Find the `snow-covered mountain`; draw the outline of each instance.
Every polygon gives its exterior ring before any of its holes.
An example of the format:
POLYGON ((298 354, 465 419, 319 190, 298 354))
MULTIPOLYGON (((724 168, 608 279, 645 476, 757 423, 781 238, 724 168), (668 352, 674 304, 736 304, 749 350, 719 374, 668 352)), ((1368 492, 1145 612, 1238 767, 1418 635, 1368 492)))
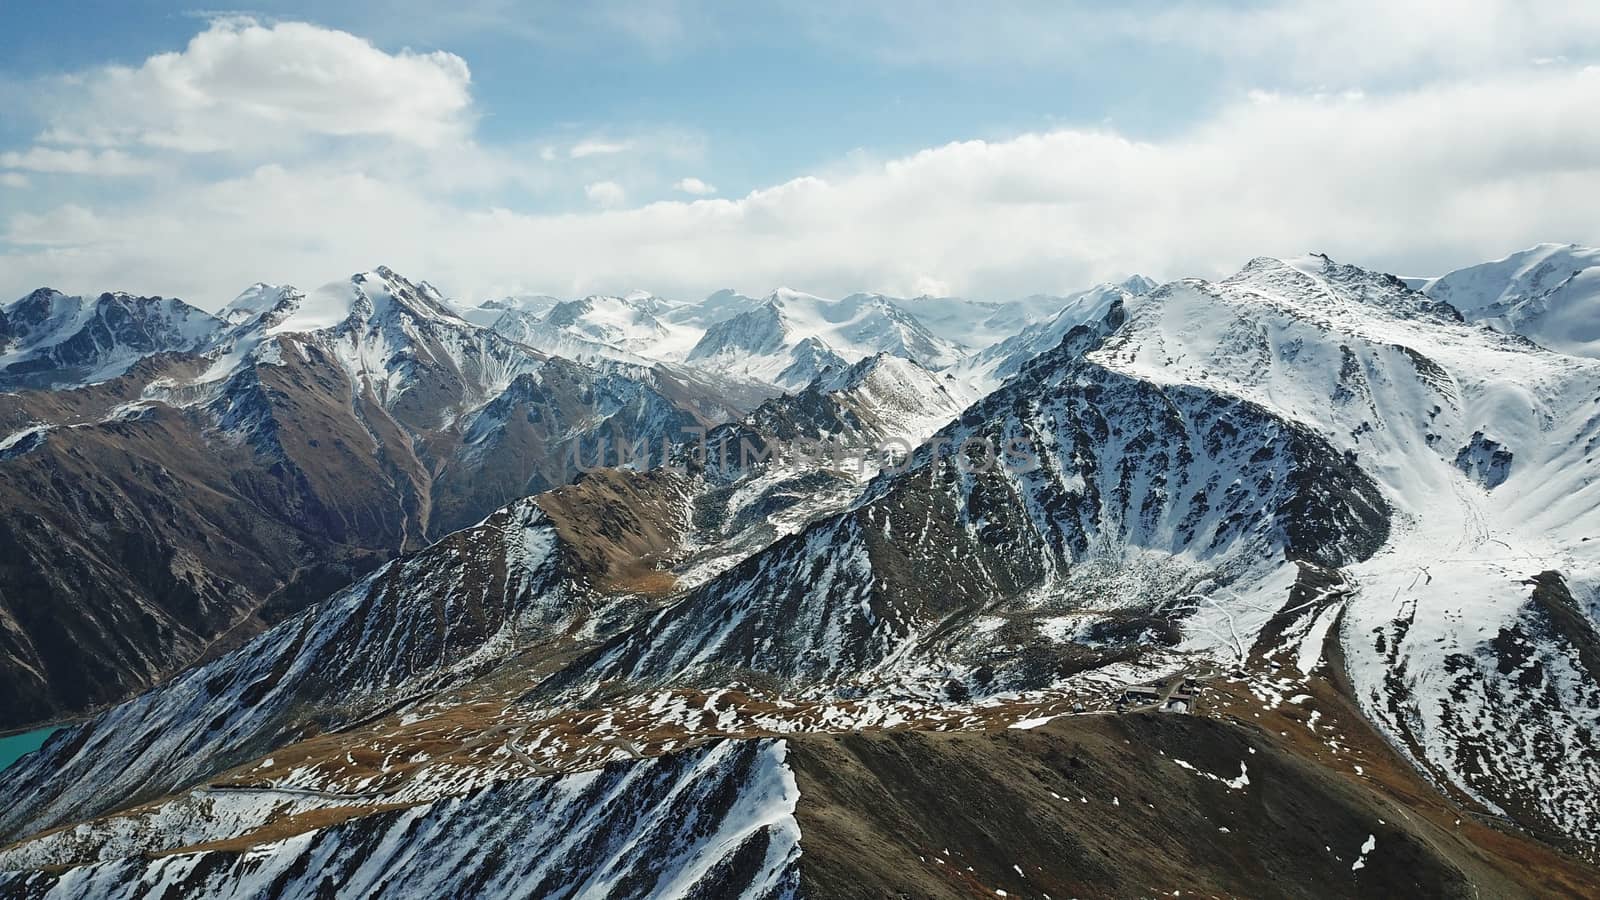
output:
POLYGON ((721 289, 696 302, 683 304, 667 313, 666 318, 674 322, 697 327, 701 330, 759 306, 761 301, 730 289, 721 289))
POLYGON ((266 316, 273 315, 281 319, 299 308, 305 299, 304 294, 292 286, 258 282, 247 288, 219 310, 215 315, 231 327, 250 325, 266 316))
POLYGON ((1458 270, 1440 277, 1420 280, 1419 287, 1429 295, 1452 304, 1470 321, 1481 322, 1503 332, 1519 334, 1552 349, 1581 356, 1600 357, 1600 249, 1570 244, 1541 244, 1494 261, 1458 270))
MULTIPOLYGON (((1600 634, 1600 496, 1591 450, 1600 445, 1600 365, 1471 322, 1437 290, 1315 256, 1253 260, 1231 278, 1101 286, 1076 296, 963 370, 956 349, 877 296, 831 301, 789 293, 712 322, 680 370, 614 358, 593 366, 554 358, 461 320, 426 287, 383 270, 301 299, 263 289, 239 304, 234 343, 202 364, 225 371, 193 413, 304 479, 320 477, 307 444, 334 422, 361 421, 390 479, 410 486, 330 507, 353 526, 382 500, 440 527, 439 500, 497 480, 481 461, 541 458, 614 425, 655 432, 683 422, 692 367, 802 385, 707 433, 706 446, 916 443, 908 458, 851 470, 831 459, 674 448, 667 469, 606 468, 509 505, 379 569, 240 646, 62 732, 1 776, 0 888, 61 896, 172 889, 197 895, 316 894, 318 871, 381 895, 415 884, 445 894, 833 896, 853 890, 933 896, 1247 894, 1269 880, 1296 896, 1584 893, 1600 835, 1600 634), (228 418, 214 397, 238 397, 266 416, 228 418), (281 321, 246 314, 289 305, 281 321)), ((567 325, 588 340, 606 320, 579 305, 567 325)), ((123 442, 151 425, 138 418, 94 426, 123 442)), ((52 453, 60 427, 1 466, 52 453)), ((654 320, 703 327, 677 307, 654 320)))
MULTIPOLYGON (((857 462, 858 477, 867 478, 883 465, 880 451, 898 451, 901 457, 960 414, 977 396, 962 392, 960 385, 947 375, 932 372, 909 360, 882 351, 855 364, 828 369, 800 391, 769 400, 737 422, 722 426, 708 434, 708 445, 732 444, 741 438, 753 440, 758 451, 763 449, 778 455, 823 444, 857 462), (863 454, 874 458, 860 461, 863 454)), ((731 445, 724 453, 727 465, 734 465, 737 449, 731 445)))
POLYGON ((1124 301, 1154 288, 1156 284, 1141 276, 1134 276, 1120 283, 1098 285, 1054 300, 1053 312, 1045 319, 1027 324, 1018 332, 962 360, 951 370, 951 374, 976 392, 989 393, 1020 370, 1027 362, 1059 344, 1063 337, 1074 328, 1102 320, 1113 303, 1124 301))
MULTIPOLYGON (((1130 306, 1129 319, 1099 355, 1107 364, 1157 384, 1188 384, 1261 407, 1323 435, 1381 488, 1391 523, 1387 542, 1370 558, 1342 566, 1339 583, 1300 615, 1311 636, 1334 633, 1362 708, 1425 768, 1483 803, 1543 833, 1592 842, 1600 832, 1597 795, 1580 796, 1563 785, 1600 778, 1600 758, 1584 736, 1600 725, 1593 654, 1600 550, 1588 539, 1600 522, 1590 450, 1600 435, 1592 401, 1600 390, 1600 367, 1456 322, 1454 309, 1435 307, 1395 279, 1316 257, 1290 263, 1260 259, 1219 285, 1187 284, 1159 291, 1130 306)), ((1229 609, 1229 630, 1248 627, 1245 612, 1229 609)), ((1223 623, 1208 615, 1196 615, 1215 635, 1223 623)))
POLYGON ((1450 303, 1466 316, 1476 317, 1491 306, 1508 308, 1523 300, 1549 292, 1557 287, 1574 273, 1600 264, 1600 250, 1573 244, 1542 243, 1499 259, 1456 270, 1439 277, 1413 280, 1418 289, 1436 298, 1450 303))
MULTIPOLYGON (((954 297, 920 296, 892 301, 911 313, 938 337, 978 350, 987 349, 1053 317, 1074 304, 1085 291, 1078 291, 1064 295, 1036 294, 1010 301, 988 301, 954 297)), ((1156 282, 1142 276, 1135 275, 1117 283, 1132 295, 1155 288, 1156 282)))
POLYGON ((1600 831, 1600 799, 1562 786, 1600 774, 1600 756, 1583 736, 1600 727, 1590 658, 1600 554, 1586 538, 1600 523, 1588 451, 1600 437, 1591 405, 1600 388, 1600 368, 1462 323, 1454 311, 1390 277, 1314 258, 1290 262, 1262 258, 1223 282, 1183 281, 1112 306, 1103 325, 1079 329, 919 450, 908 472, 880 477, 850 511, 815 522, 661 611, 556 687, 622 679, 698 684, 731 667, 804 691, 846 682, 854 689, 934 690, 955 683, 962 694, 1048 685, 1050 654, 995 658, 993 644, 1044 641, 1058 654, 1138 644, 1166 628, 1177 647, 1245 667, 1287 645, 1300 668, 1316 669, 1331 626, 1364 710, 1428 771, 1483 804, 1543 833, 1583 843, 1600 831), (947 451, 977 438, 1001 447, 1019 439, 1034 449, 1037 465, 968 472, 947 451))
POLYGON ((853 363, 882 351, 911 360, 928 369, 938 369, 955 363, 963 354, 958 346, 934 335, 911 315, 883 296, 859 294, 835 301, 781 288, 752 308, 710 326, 684 359, 687 363, 720 372, 759 379, 787 388, 803 387, 828 369, 853 363))
POLYGON ((549 354, 587 361, 611 360, 628 363, 681 362, 700 370, 797 390, 828 370, 841 368, 878 352, 889 352, 933 369, 960 365, 969 389, 990 390, 1027 360, 1050 346, 1080 317, 1091 312, 1095 297, 1136 294, 1155 286, 1150 280, 1135 275, 1117 285, 1105 285, 1063 296, 1035 295, 1015 301, 998 302, 927 296, 905 299, 874 293, 855 293, 835 301, 783 288, 761 299, 722 289, 697 302, 668 301, 642 291, 619 297, 597 295, 567 302, 545 297, 495 300, 461 313, 468 319, 549 354))
POLYGON ((162 351, 189 352, 201 349, 223 326, 223 321, 175 298, 138 297, 123 293, 104 293, 92 300, 43 288, 0 308, 0 390, 100 382, 121 374, 142 358, 162 351))
POLYGON ((488 299, 475 306, 458 305, 457 309, 461 316, 474 324, 484 327, 491 327, 495 320, 508 311, 524 313, 534 317, 541 316, 562 301, 559 297, 541 294, 520 294, 488 299))
POLYGON ((761 402, 710 378, 645 366, 594 367, 544 354, 459 318, 432 288, 381 268, 310 292, 258 284, 226 308, 207 347, 182 357, 146 357, 120 378, 73 390, 0 393, 0 529, 8 548, 8 565, 0 575, 0 616, 13 638, 0 642, 0 670, 10 687, 0 699, 0 723, 25 723, 100 706, 162 680, 225 632, 251 633, 358 577, 397 553, 420 548, 513 500, 569 482, 578 475, 578 449, 621 429, 659 449, 691 427, 711 427, 761 402))
POLYGON ((517 309, 502 310, 487 326, 512 339, 549 353, 575 359, 680 360, 700 337, 700 329, 670 321, 667 316, 676 306, 651 295, 639 293, 625 297, 592 296, 572 301, 561 301, 538 313, 517 309))
POLYGON ((798 389, 829 369, 846 366, 878 352, 890 352, 929 367, 943 367, 959 359, 963 351, 955 343, 936 336, 895 301, 882 295, 855 294, 838 301, 782 288, 759 300, 730 290, 719 291, 693 304, 668 301, 642 291, 619 297, 598 295, 523 308, 496 301, 465 313, 472 321, 482 323, 509 338, 551 354, 588 361, 609 360, 636 363, 657 361, 682 362, 703 372, 798 389))
POLYGON ((668 340, 672 333, 658 316, 670 309, 661 299, 650 296, 636 297, 606 297, 590 296, 580 300, 564 302, 553 307, 545 314, 542 321, 549 327, 567 330, 596 341, 634 351, 655 349, 668 340))
MULTIPOLYGON (((849 367, 825 372, 807 390, 832 397, 844 412, 845 426, 857 440, 884 442, 899 441, 909 450, 957 416, 977 398, 977 394, 965 392, 955 380, 946 374, 932 372, 913 361, 883 350, 849 367)), ((829 428, 828 433, 836 437, 844 428, 829 428)))

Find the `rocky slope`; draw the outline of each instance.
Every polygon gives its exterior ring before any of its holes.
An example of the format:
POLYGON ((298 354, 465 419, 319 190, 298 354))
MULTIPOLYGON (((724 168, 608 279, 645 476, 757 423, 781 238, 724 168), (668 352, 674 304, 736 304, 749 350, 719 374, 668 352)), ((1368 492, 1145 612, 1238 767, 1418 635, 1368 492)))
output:
MULTIPOLYGON (((483 521, 392 564, 216 660, 72 729, 70 736, 0 776, 22 798, 0 821, 0 832, 99 812, 104 803, 180 787, 299 737, 341 727, 517 660, 521 679, 547 673, 647 615, 680 577, 687 583, 706 577, 698 569, 765 544, 810 516, 847 503, 863 476, 844 470, 832 476, 834 501, 814 493, 805 504, 782 501, 798 480, 815 480, 808 469, 775 457, 738 472, 719 472, 701 460, 645 472, 605 470, 585 475, 577 484, 505 507, 483 521)), ((937 388, 938 377, 902 360, 885 357, 865 362, 798 397, 769 402, 738 427, 766 441, 789 439, 773 423, 793 424, 830 409, 878 429, 914 442, 959 408, 953 399, 906 388, 937 388)))
MULTIPOLYGON (((200 894, 299 895, 325 889, 324 869, 384 895, 421 880, 444 892, 704 893, 755 896, 1240 894, 1269 883, 1286 896, 1416 894, 1521 896, 1580 892, 1594 880, 1600 762, 1590 739, 1600 721, 1593 448, 1600 443, 1600 365, 1468 323, 1458 309, 1393 277, 1315 257, 1255 260, 1224 281, 1184 280, 1089 307, 994 392, 969 405, 958 380, 887 354, 821 370, 803 387, 709 433, 708 444, 919 441, 909 458, 853 471, 830 462, 676 449, 667 468, 594 471, 392 564, 210 664, 74 728, 1 775, 6 889, 36 895, 179 889, 200 894)), ((384 411, 430 381, 415 352, 338 368, 384 411)), ((528 418, 494 412, 486 435, 528 418)))
POLYGON ((121 374, 143 357, 163 351, 194 351, 203 348, 224 325, 222 321, 179 300, 159 297, 137 297, 122 293, 104 293, 91 300, 42 288, 0 309, 0 390, 102 381, 121 374))
MULTIPOLYGON (((1238 699, 1223 690, 1211 715, 1056 716, 1014 721, 1004 718, 943 725, 918 720, 887 726, 862 724, 851 734, 747 734, 638 754, 624 736, 610 759, 569 772, 531 773, 521 750, 473 766, 480 777, 450 778, 432 761, 433 777, 417 776, 409 793, 320 793, 261 782, 220 785, 0 851, 0 885, 16 897, 141 896, 167 889, 191 896, 317 896, 334 886, 372 896, 403 896, 421 886, 432 893, 486 896, 738 896, 742 897, 1015 896, 1255 895, 1269 883, 1277 896, 1540 896, 1581 891, 1592 872, 1521 837, 1466 820, 1393 758, 1373 735, 1334 718, 1319 725, 1300 711, 1261 706, 1259 725, 1235 719, 1238 699)), ((374 763, 352 748, 342 752, 358 770, 374 763)), ((1346 712, 1330 694, 1328 714, 1346 712)), ((303 767, 289 778, 317 780, 303 767)), ((252 768, 282 770, 273 759, 252 768)))
POLYGON ((139 897, 174 889, 190 897, 233 896, 318 897, 331 888, 361 896, 470 895, 481 897, 674 896, 774 898, 794 896, 798 832, 792 815, 797 794, 782 744, 746 742, 567 777, 505 781, 457 797, 363 817, 320 831, 296 835, 270 854, 223 849, 143 861, 135 857, 30 880, 8 879, 3 888, 13 896, 68 896, 139 897))
POLYGON ((385 565, 366 578, 210 664, 192 669, 169 683, 75 728, 2 776, 18 800, 0 819, 0 830, 13 834, 27 822, 33 827, 101 811, 113 803, 159 795, 305 736, 360 721, 397 704, 480 673, 506 657, 526 650, 558 659, 562 644, 606 632, 593 618, 604 611, 582 586, 550 519, 531 501, 522 501, 418 554, 385 565))
POLYGON ((158 681, 205 652, 222 635, 226 645, 352 581, 380 562, 470 524, 508 501, 570 481, 578 472, 578 448, 620 430, 658 446, 689 428, 713 424, 745 401, 721 395, 706 381, 641 370, 602 370, 542 354, 458 319, 431 288, 382 269, 310 293, 258 285, 224 310, 227 324, 201 356, 148 358, 118 380, 70 390, 0 395, 0 415, 8 430, 0 440, 0 538, 7 550, 0 572, 0 671, 10 688, 0 703, 0 724, 18 725, 111 702, 158 681))

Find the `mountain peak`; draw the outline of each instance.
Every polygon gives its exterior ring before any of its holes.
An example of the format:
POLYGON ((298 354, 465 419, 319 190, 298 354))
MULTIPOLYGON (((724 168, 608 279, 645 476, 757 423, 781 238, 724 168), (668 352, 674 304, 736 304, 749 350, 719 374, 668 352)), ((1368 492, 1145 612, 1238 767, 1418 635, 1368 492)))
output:
POLYGON ((1445 300, 1470 315, 1496 306, 1507 308, 1519 301, 1548 292, 1573 273, 1600 265, 1600 249, 1576 244, 1540 243, 1497 259, 1453 271, 1445 275, 1424 281, 1421 290, 1437 299, 1445 300))
POLYGON ((885 376, 905 381, 907 373, 914 371, 931 375, 925 368, 911 361, 882 350, 846 367, 831 367, 820 375, 815 383, 826 392, 848 390, 859 387, 878 376, 885 376))
POLYGON ((92 302, 48 288, 40 288, 5 308, 4 345, 0 350, 0 389, 95 383, 120 375, 144 356, 160 352, 189 352, 199 350, 223 325, 221 320, 176 298, 136 296, 122 291, 100 293, 92 302))
POLYGON ((411 282, 385 265, 375 269, 356 273, 345 280, 327 283, 305 295, 297 293, 299 301, 291 311, 269 324, 272 333, 307 332, 338 326, 344 323, 355 324, 387 319, 401 313, 419 321, 444 321, 467 324, 427 282, 411 282))
POLYGON ((1158 284, 1155 280, 1139 274, 1135 274, 1114 285, 1135 295, 1145 293, 1156 288, 1158 284))
POLYGON ((247 288, 217 312, 217 316, 230 325, 237 326, 268 315, 288 315, 304 299, 304 295, 294 286, 257 282, 247 288))
POLYGON ((832 302, 819 296, 787 287, 778 287, 768 294, 765 299, 767 303, 780 305, 798 302, 803 303, 832 302))
POLYGON ((1550 349, 1581 356, 1600 357, 1600 259, 1600 249, 1574 244, 1541 243, 1498 259, 1454 271, 1437 278, 1423 280, 1419 288, 1429 296, 1458 308, 1468 321, 1481 322, 1498 331, 1518 334, 1550 349))

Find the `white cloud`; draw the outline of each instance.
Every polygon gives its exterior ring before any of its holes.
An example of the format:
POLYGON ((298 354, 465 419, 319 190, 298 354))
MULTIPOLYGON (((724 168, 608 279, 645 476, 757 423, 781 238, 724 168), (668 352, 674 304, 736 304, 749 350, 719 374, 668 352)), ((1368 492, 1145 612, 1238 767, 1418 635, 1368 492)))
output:
POLYGON ((569 157, 573 159, 580 159, 593 156, 618 154, 629 150, 632 146, 631 142, 591 139, 578 142, 569 149, 569 157))
POLYGON ((1520 66, 1538 57, 1551 57, 1573 48, 1593 53, 1600 40, 1600 5, 1552 0, 1279 0, 1259 6, 1185 5, 1166 7, 1156 14, 1131 17, 1124 27, 1135 37, 1187 45, 1239 63, 1252 63, 1312 80, 1350 83, 1417 71, 1478 74, 1497 66, 1520 66))
POLYGON ((23 189, 30 186, 30 180, 25 176, 16 172, 0 172, 0 186, 17 189, 23 189))
POLYGON ((247 153, 279 148, 310 137, 376 137, 427 147, 464 136, 469 126, 470 74, 465 61, 451 53, 384 52, 356 35, 303 23, 287 22, 265 26, 246 18, 216 19, 181 51, 154 55, 138 67, 110 66, 61 80, 47 88, 45 143, 113 146, 141 145, 193 152, 229 151, 247 153))
POLYGON ((11 151, 0 153, 0 168, 22 170, 40 173, 115 176, 142 174, 151 171, 152 167, 147 161, 136 159, 121 151, 112 149, 93 151, 82 148, 61 149, 35 146, 24 152, 11 151))
POLYGON ((613 181, 606 180, 590 183, 585 188, 586 196, 597 205, 603 208, 614 208, 623 205, 626 201, 626 191, 622 186, 613 181))
MULTIPOLYGON (((75 204, 64 204, 41 214, 21 213, 11 218, 4 236, 6 241, 15 245, 32 248, 46 247, 79 248, 94 246, 116 236, 117 232, 92 210, 75 204)), ((122 238, 130 244, 138 239, 132 234, 122 238)))
POLYGON ((900 0, 871 4, 826 0, 808 0, 790 5, 803 30, 826 45, 903 64, 928 65, 1071 66, 1104 52, 1191 53, 1249 78, 1303 86, 1327 83, 1345 85, 1398 77, 1474 75, 1565 55, 1592 59, 1600 39, 1600 5, 1559 0, 1265 0, 1249 3, 1174 3, 1163 0, 1133 0, 1115 5, 1093 0, 1028 3, 971 4, 944 0, 900 0))
MULTIPOLYGON (((207 180, 192 173, 143 196, 39 204, 0 223, 0 296, 18 296, 41 284, 91 292, 114 288, 181 296, 214 307, 256 279, 312 285, 384 262, 469 298, 526 289, 571 294, 644 286, 666 295, 691 296, 731 284, 752 292, 784 283, 829 294, 865 289, 997 296, 1065 290, 1137 271, 1159 277, 1225 274, 1255 255, 1326 251, 1337 257, 1417 275, 1482 259, 1540 240, 1599 242, 1590 200, 1600 188, 1600 69, 1550 65, 1431 83, 1405 91, 1265 91, 1245 96, 1158 140, 1138 140, 1107 128, 1062 128, 999 140, 954 142, 885 161, 858 158, 736 198, 698 197, 627 208, 629 186, 670 184, 643 171, 595 171, 565 161, 573 136, 530 144, 521 155, 533 161, 543 147, 564 148, 544 168, 569 166, 571 181, 546 188, 574 196, 579 183, 593 209, 540 214, 505 207, 496 187, 516 174, 509 148, 480 148, 467 137, 424 150, 389 132, 349 156, 286 159, 207 180)), ((430 120, 442 129, 465 128, 469 105, 430 120)), ((303 136, 317 116, 288 115, 303 136)), ((706 171, 700 162, 682 162, 677 170, 706 171)), ((198 128, 180 114, 175 131, 198 128)), ((61 120, 88 116, 63 106, 61 120)), ((661 144, 630 133, 640 148, 661 144)))
POLYGON ((717 193, 716 187, 696 177, 691 176, 679 180, 673 187, 678 191, 697 196, 705 196, 717 193))

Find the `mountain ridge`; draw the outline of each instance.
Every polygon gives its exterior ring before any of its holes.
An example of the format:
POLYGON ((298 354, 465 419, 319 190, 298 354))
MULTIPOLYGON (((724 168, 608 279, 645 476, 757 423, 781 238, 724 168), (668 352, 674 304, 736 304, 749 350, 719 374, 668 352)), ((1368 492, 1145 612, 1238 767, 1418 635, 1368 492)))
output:
MULTIPOLYGON (((172 883, 222 893, 263 871, 301 891, 298 867, 355 854, 436 860, 412 873, 453 891, 462 854, 479 843, 568 860, 595 885, 688 885, 782 896, 854 883, 936 894, 1139 891, 1170 881, 1237 893, 1239 865, 1311 893, 1451 891, 1532 895, 1592 881, 1600 756, 1587 738, 1600 726, 1600 549, 1592 451, 1600 445, 1600 363, 1484 326, 1449 300, 1393 276, 1319 256, 1255 258, 1228 278, 1096 287, 1018 334, 991 392, 907 358, 904 340, 849 361, 789 312, 834 303, 780 292, 763 320, 723 330, 789 367, 806 346, 809 379, 724 423, 711 423, 666 389, 676 369, 616 358, 587 365, 556 358, 474 369, 449 323, 374 301, 329 337, 271 334, 223 384, 254 376, 256 395, 286 392, 272 378, 321 373, 330 395, 359 397, 403 435, 460 402, 461 447, 482 447, 529 424, 605 407, 610 422, 655 435, 693 420, 707 435, 664 448, 665 467, 632 464, 583 472, 410 552, 232 651, 58 736, 0 777, 19 802, 4 813, 0 865, 63 893, 80 883, 172 883), (910 453, 864 464, 727 450, 746 442, 880 445, 897 437, 910 453), (553 799, 568 805, 568 844, 492 811, 553 799), (619 834, 658 848, 702 848, 698 863, 663 849, 655 866, 625 854, 611 869, 570 847, 618 847, 619 834), (1124 850, 1170 843, 1176 827, 1186 872, 1124 850), (539 404, 559 380, 616 402, 539 404), (908 874, 898 875, 850 849, 869 846, 908 874), (982 836, 1017 832, 1002 850, 982 836)), ((28 397, 29 409, 124 409, 114 427, 135 433, 170 407, 125 407, 136 386, 107 383, 76 399, 28 397)), ((133 370, 172 397, 194 358, 180 356, 133 370)), ((68 425, 0 450, 4 464, 40 458, 68 425)), ((502 886, 520 869, 488 863, 459 869, 502 886)), ((283 448, 292 418, 263 419, 283 448)))

